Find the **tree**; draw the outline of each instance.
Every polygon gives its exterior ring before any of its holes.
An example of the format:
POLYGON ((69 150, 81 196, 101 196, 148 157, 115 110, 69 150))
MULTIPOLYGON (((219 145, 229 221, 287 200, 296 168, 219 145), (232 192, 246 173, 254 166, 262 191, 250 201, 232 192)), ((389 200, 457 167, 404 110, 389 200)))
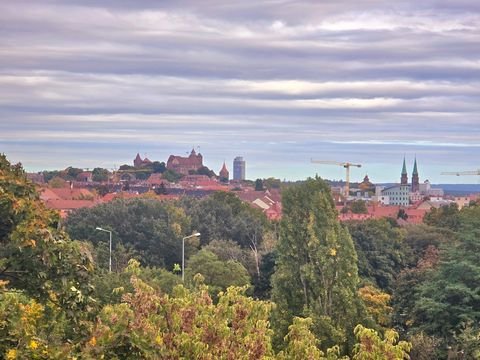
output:
POLYGON ((278 337, 286 334, 288 326, 295 316, 312 317, 313 323, 313 331, 324 347, 347 343, 347 334, 351 334, 355 325, 359 320, 361 307, 357 292, 358 279, 356 254, 352 239, 345 228, 338 222, 335 208, 328 185, 320 179, 309 179, 301 185, 292 186, 282 193, 283 216, 281 222, 280 237, 277 248, 277 267, 273 279, 273 289, 272 298, 277 305, 273 315, 273 324, 278 331, 276 342, 281 342, 278 337))
POLYGON ((182 238, 190 229, 190 223, 183 209, 170 202, 162 202, 157 200, 136 198, 127 200, 119 199, 90 208, 81 209, 69 215, 65 224, 67 232, 75 239, 91 241, 96 247, 99 242, 105 242, 107 234, 102 234, 94 229, 98 226, 113 230, 113 244, 114 250, 119 243, 127 247, 130 246, 144 265, 149 266, 164 267, 171 270, 174 263, 181 263, 181 254, 182 238))
POLYGON ((255 191, 263 191, 264 189, 264 187, 262 179, 256 179, 255 184, 255 191))
POLYGON ((350 208, 353 214, 364 214, 368 213, 368 210, 365 201, 361 200, 355 200, 350 204, 350 208))
POLYGON ((77 176, 84 171, 80 168, 76 168, 69 166, 71 167, 66 168, 62 173, 63 176, 62 176, 65 180, 72 181, 76 180, 77 176))
POLYGON ((178 182, 183 176, 183 175, 176 172, 172 170, 168 169, 162 173, 162 178, 169 182, 174 183, 178 182))
POLYGON ((244 295, 245 289, 231 287, 219 295, 218 303, 213 303, 207 288, 199 283, 197 276, 195 288, 189 290, 181 286, 176 287, 172 295, 168 296, 158 292, 136 277, 132 277, 133 292, 123 296, 123 303, 106 306, 101 313, 89 340, 83 345, 81 353, 83 358, 127 358, 160 359, 271 359, 273 355, 270 342, 271 331, 268 320, 270 305, 264 302, 252 300, 244 295))
POLYGON ((94 168, 92 172, 92 180, 96 182, 104 182, 108 180, 110 174, 108 170, 107 169, 96 167, 98 168, 94 168))
POLYGON ((268 221, 265 215, 258 209, 254 209, 248 204, 241 201, 235 194, 228 192, 217 192, 200 200, 196 199, 182 199, 182 205, 186 213, 191 219, 191 227, 201 233, 200 241, 203 246, 214 240, 231 240, 237 243, 243 248, 250 248, 253 240, 258 245, 262 243, 265 229, 268 227, 268 221))
POLYGON ((163 182, 159 185, 160 186, 154 188, 154 191, 156 195, 167 195, 168 193, 168 192, 163 182))
POLYGON ((354 348, 353 360, 385 360, 396 359, 400 360, 409 358, 408 354, 411 348, 411 344, 404 341, 398 341, 399 335, 393 330, 386 330, 383 340, 376 331, 366 328, 361 325, 357 325, 354 331, 358 342, 354 348))
POLYGON ((289 331, 285 338, 287 345, 284 351, 281 351, 278 355, 277 360, 302 360, 306 359, 310 360, 334 360, 339 358, 339 350, 337 346, 327 350, 327 357, 324 357, 324 353, 318 349, 318 341, 310 330, 312 323, 312 318, 304 318, 294 317, 292 325, 289 326, 289 331))
POLYGON ((95 303, 91 297, 93 290, 90 279, 93 268, 92 259, 87 246, 73 241, 62 231, 58 229, 59 217, 58 213, 46 209, 36 193, 34 185, 27 180, 21 165, 11 165, 4 155, 0 155, 0 283, 8 282, 9 287, 23 292, 37 301, 52 304, 49 308, 52 322, 66 318, 69 325, 65 335, 76 340, 85 329, 81 320, 90 317, 95 303))
POLYGON ((417 330, 442 338, 445 343, 451 345, 455 342, 451 335, 462 332, 462 325, 470 320, 477 324, 480 320, 480 290, 478 285, 480 280, 480 266, 478 262, 478 254, 480 250, 480 207, 466 207, 458 215, 458 241, 447 244, 444 248, 437 266, 432 270, 429 279, 418 286, 418 295, 414 304, 413 313, 416 321, 415 326, 417 330))
POLYGON ((200 175, 204 175, 209 177, 210 178, 216 177, 216 175, 214 171, 209 169, 208 167, 204 166, 201 167, 195 171, 195 174, 200 175))
POLYGON ((458 204, 454 203, 448 205, 442 206, 439 208, 431 208, 429 212, 426 213, 423 220, 425 224, 432 226, 450 229, 450 230, 454 231, 458 231, 460 224, 458 204))
POLYGON ((186 275, 186 280, 191 282, 196 274, 201 274, 204 279, 206 285, 208 285, 211 295, 215 297, 220 291, 224 291, 230 286, 242 286, 250 284, 250 277, 245 267, 238 262, 233 260, 222 261, 212 252, 203 249, 191 257, 187 263, 187 267, 185 271, 186 275))
POLYGON ((405 210, 406 209, 399 209, 398 213, 397 214, 397 219, 401 219, 406 221, 408 219, 408 215, 405 210))
POLYGON ((154 161, 151 165, 153 173, 164 173, 166 170, 166 166, 164 162, 162 162, 154 161))
POLYGON ((263 182, 264 187, 268 189, 280 189, 282 183, 280 179, 275 179, 277 178, 269 177, 271 178, 264 179, 263 182))
POLYGON ((393 309, 389 305, 391 297, 389 294, 385 293, 371 285, 367 285, 359 289, 359 296, 363 301, 366 307, 367 314, 373 318, 374 322, 383 328, 389 328, 391 321, 391 314, 393 309))
POLYGON ((52 188, 62 188, 66 186, 67 184, 67 182, 63 179, 60 177, 53 177, 52 179, 48 181, 49 186, 52 188))
POLYGON ((394 281, 399 272, 405 265, 405 247, 403 244, 403 231, 397 227, 393 227, 386 219, 372 220, 357 222, 347 222, 346 224, 354 242, 356 251, 358 258, 358 271, 361 278, 374 284, 382 290, 391 293, 394 281))

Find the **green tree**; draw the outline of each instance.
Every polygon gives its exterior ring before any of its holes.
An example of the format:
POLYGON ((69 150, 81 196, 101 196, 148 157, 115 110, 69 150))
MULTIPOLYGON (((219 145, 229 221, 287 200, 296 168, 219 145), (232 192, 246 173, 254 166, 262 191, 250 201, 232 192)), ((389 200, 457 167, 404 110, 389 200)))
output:
POLYGON ((136 277, 132 277, 133 292, 123 296, 123 303, 106 306, 103 310, 89 340, 84 345, 81 352, 83 358, 94 359, 100 358, 149 359, 271 359, 273 354, 270 343, 271 331, 268 320, 270 305, 264 302, 252 300, 244 295, 244 290, 232 287, 219 295, 218 303, 214 304, 205 286, 198 283, 198 276, 195 288, 189 290, 181 286, 176 287, 172 295, 168 296, 158 292, 136 277))
POLYGON ((166 166, 164 162, 162 162, 154 161, 151 165, 151 166, 153 173, 164 173, 166 170, 166 166))
POLYGON ((364 214, 368 213, 368 210, 365 201, 361 200, 355 200, 350 204, 350 208, 353 214, 364 214))
POLYGON ((354 348, 353 360, 397 360, 410 359, 408 354, 411 348, 411 344, 404 341, 398 341, 399 335, 393 330, 388 330, 385 332, 384 339, 374 330, 366 328, 361 325, 357 325, 354 331, 358 342, 354 348))
POLYGON ((65 180, 72 181, 76 180, 77 176, 84 171, 84 170, 80 168, 76 168, 69 166, 71 167, 66 168, 62 173, 63 176, 62 176, 65 180))
POLYGON ((339 350, 337 346, 327 350, 327 356, 325 357, 323 352, 318 347, 318 341, 310 330, 312 323, 312 318, 303 318, 295 317, 293 320, 293 324, 289 326, 289 332, 285 337, 285 341, 287 345, 285 349, 278 354, 277 359, 280 360, 334 360, 339 359, 339 350))
POLYGON ((222 261, 214 253, 203 249, 189 259, 185 272, 186 282, 192 282, 195 274, 201 274, 204 279, 206 285, 208 285, 210 293, 215 297, 220 291, 224 291, 230 286, 242 286, 250 284, 250 277, 245 267, 238 262, 233 260, 222 261))
POLYGON ((270 178, 264 179, 263 182, 264 187, 268 189, 280 189, 282 184, 281 180, 271 177, 270 178))
POLYGON ((170 202, 161 202, 157 200, 136 198, 127 200, 119 199, 91 208, 84 208, 70 214, 65 224, 66 229, 72 238, 82 240, 88 240, 96 246, 99 242, 108 243, 108 234, 102 233, 94 229, 99 226, 112 230, 113 246, 115 250, 117 245, 121 244, 134 250, 138 257, 144 265, 160 267, 171 269, 173 264, 181 262, 181 254, 182 236, 190 230, 190 223, 183 209, 170 202))
POLYGON ((263 191, 264 189, 264 187, 262 179, 256 179, 255 184, 255 191, 263 191))
POLYGON ((94 168, 92 172, 92 180, 98 182, 103 182, 107 181, 110 174, 108 170, 107 169, 96 167, 98 168, 94 168))
POLYGON ((358 271, 361 278, 371 282, 384 291, 392 293, 393 284, 397 275, 405 265, 405 253, 406 249, 403 243, 404 232, 398 228, 393 226, 384 219, 379 220, 369 220, 358 222, 348 222, 346 223, 355 245, 356 252, 358 257, 358 271))
POLYGON ((352 333, 355 325, 358 321, 361 306, 357 293, 357 288, 359 281, 357 271, 357 259, 353 242, 347 230, 338 222, 335 208, 328 185, 320 179, 309 179, 301 185, 292 186, 282 193, 283 214, 277 251, 278 256, 276 271, 273 278, 273 292, 272 297, 277 306, 273 315, 274 326, 277 330, 277 344, 281 343, 278 337, 286 334, 288 326, 295 316, 313 317, 313 331, 325 348, 337 344, 346 344, 348 335, 352 333))
POLYGON ((431 208, 429 212, 426 213, 423 220, 425 224, 432 226, 450 229, 450 230, 454 231, 458 231, 460 224, 459 213, 458 205, 455 203, 451 203, 453 204, 442 206, 439 208, 431 208))
POLYGON ((480 207, 474 207, 463 208, 458 217, 458 241, 448 244, 441 255, 438 266, 433 270, 430 278, 419 286, 419 294, 415 301, 414 312, 417 328, 424 331, 430 335, 435 335, 443 338, 445 342, 453 344, 452 334, 461 332, 462 324, 471 321, 477 324, 480 320, 480 289, 478 285, 480 281, 480 265, 478 261, 478 254, 480 250, 480 207))
POLYGON ((258 245, 262 243, 264 233, 269 224, 265 215, 258 209, 254 209, 248 204, 241 201, 235 194, 228 192, 217 192, 200 200, 188 198, 182 199, 182 205, 186 213, 191 219, 192 228, 195 229, 201 233, 201 244, 205 245, 214 240, 231 240, 237 243, 243 248, 249 248, 253 241, 258 245))
POLYGON ((67 183, 63 178, 59 177, 54 177, 48 181, 49 186, 52 188, 62 188, 66 186, 67 184, 67 183))
POLYGON ((216 176, 215 172, 211 170, 208 167, 204 166, 203 166, 198 169, 198 170, 193 173, 199 175, 204 175, 209 177, 210 178, 216 177, 216 176))
POLYGON ((174 183, 178 182, 183 176, 183 175, 176 172, 172 170, 168 169, 162 173, 162 178, 169 182, 174 183))
POLYGON ((42 173, 44 178, 44 181, 48 183, 50 180, 56 177, 59 177, 60 175, 60 171, 57 170, 49 171, 44 170, 42 173))
POLYGON ((21 165, 11 165, 4 155, 0 155, 0 282, 7 281, 10 288, 21 291, 39 302, 53 304, 49 308, 52 324, 57 320, 66 319, 68 323, 65 336, 77 339, 85 329, 81 320, 91 315, 94 302, 91 297, 93 289, 90 282, 93 265, 90 253, 87 246, 70 240, 66 234, 58 229, 59 215, 55 212, 47 210, 41 202, 33 184, 28 181, 21 165))

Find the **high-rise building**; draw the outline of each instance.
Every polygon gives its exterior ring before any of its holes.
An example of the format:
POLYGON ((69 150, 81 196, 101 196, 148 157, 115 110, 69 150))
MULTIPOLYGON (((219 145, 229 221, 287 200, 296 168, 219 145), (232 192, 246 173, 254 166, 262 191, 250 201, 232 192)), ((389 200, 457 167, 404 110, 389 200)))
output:
POLYGON ((236 157, 233 162, 233 179, 236 180, 245 180, 246 166, 245 160, 241 157, 236 157))

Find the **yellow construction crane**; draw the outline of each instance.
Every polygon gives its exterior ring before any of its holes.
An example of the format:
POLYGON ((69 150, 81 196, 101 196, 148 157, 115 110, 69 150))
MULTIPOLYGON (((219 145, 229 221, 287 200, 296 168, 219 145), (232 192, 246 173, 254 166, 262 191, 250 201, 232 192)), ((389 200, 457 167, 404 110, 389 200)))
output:
POLYGON ((357 167, 359 168, 363 165, 359 164, 355 164, 348 162, 341 162, 322 160, 317 160, 311 159, 311 163, 342 166, 346 169, 346 180, 345 193, 345 197, 346 199, 349 195, 350 187, 350 167, 357 167))
POLYGON ((441 175, 453 175, 457 176, 470 175, 480 175, 480 169, 475 171, 470 171, 452 172, 442 172, 441 175))

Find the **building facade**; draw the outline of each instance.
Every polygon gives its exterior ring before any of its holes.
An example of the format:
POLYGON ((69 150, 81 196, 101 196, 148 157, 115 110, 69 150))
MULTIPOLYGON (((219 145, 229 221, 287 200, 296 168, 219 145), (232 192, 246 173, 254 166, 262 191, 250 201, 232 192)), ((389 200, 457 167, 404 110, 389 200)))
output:
POLYGON ((243 157, 236 157, 233 162, 233 179, 236 180, 245 180, 246 170, 246 163, 243 157))
POLYGON ((385 188, 382 192, 382 197, 388 197, 389 201, 389 205, 393 205, 408 206, 410 203, 410 198, 409 196, 410 192, 410 188, 408 184, 404 185, 405 184, 401 184, 385 188))
POLYGON ((196 171, 202 167, 203 167, 203 157, 200 153, 196 154, 195 150, 193 149, 188 157, 184 157, 172 155, 168 158, 166 168, 168 169, 184 175, 188 175, 190 171, 196 171))

